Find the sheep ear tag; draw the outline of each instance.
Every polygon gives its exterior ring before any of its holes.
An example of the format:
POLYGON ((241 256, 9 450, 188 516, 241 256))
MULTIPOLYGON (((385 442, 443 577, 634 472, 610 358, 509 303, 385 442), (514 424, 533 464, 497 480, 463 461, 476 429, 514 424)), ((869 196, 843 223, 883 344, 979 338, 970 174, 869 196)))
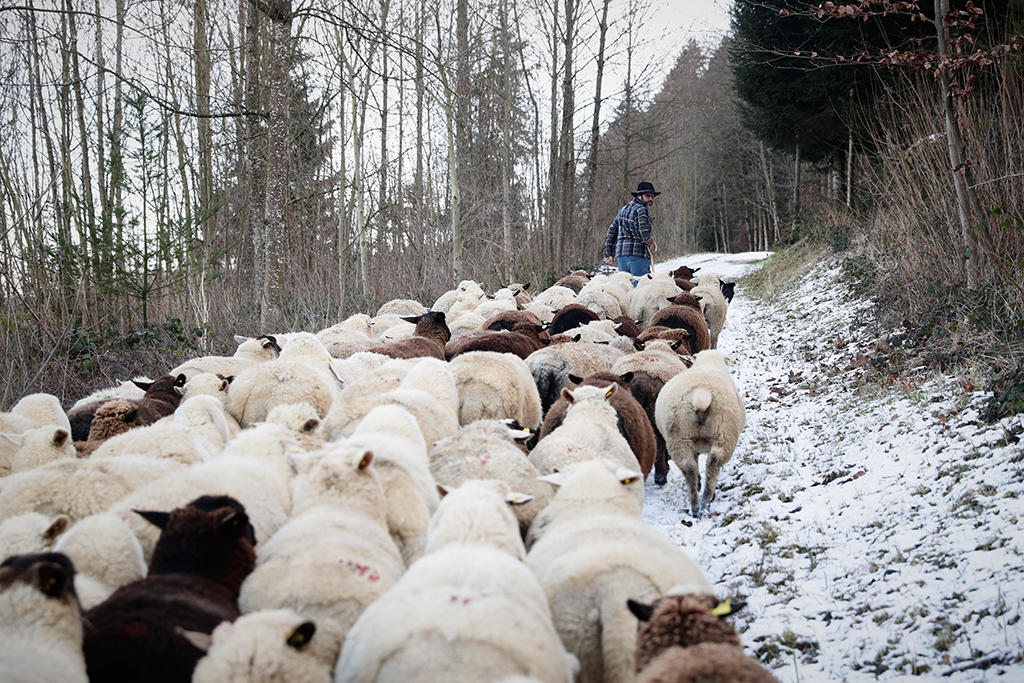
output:
POLYGON ((286 644, 291 647, 298 650, 302 649, 305 645, 309 643, 316 631, 316 627, 313 621, 307 621, 296 627, 286 639, 286 644))
POLYGON ((728 615, 732 613, 731 598, 727 598, 726 600, 720 603, 712 610, 712 614, 720 617, 728 615))
POLYGON ((157 511, 152 511, 132 510, 159 529, 164 529, 169 519, 170 513, 157 511))

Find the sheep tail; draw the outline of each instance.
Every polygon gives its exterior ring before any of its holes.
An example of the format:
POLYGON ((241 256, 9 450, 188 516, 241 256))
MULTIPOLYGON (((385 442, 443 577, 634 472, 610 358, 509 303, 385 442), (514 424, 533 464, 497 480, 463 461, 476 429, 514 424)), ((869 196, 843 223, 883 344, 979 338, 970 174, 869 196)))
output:
POLYGON ((637 638, 637 620, 629 611, 626 601, 621 592, 616 590, 602 591, 600 611, 603 681, 610 682, 632 681, 635 675, 635 654, 637 638))
POLYGON ((691 400, 692 406, 699 424, 704 425, 708 412, 711 406, 713 396, 710 390, 705 387, 698 387, 691 393, 691 400))

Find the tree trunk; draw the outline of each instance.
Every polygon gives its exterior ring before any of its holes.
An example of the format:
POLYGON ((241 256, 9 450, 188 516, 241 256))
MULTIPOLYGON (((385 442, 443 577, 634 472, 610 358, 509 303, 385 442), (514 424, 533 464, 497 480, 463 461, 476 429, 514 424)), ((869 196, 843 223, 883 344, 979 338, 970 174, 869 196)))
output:
POLYGON ((198 201, 194 212, 197 222, 205 220, 214 203, 212 185, 212 129, 209 115, 210 111, 211 65, 208 37, 208 15, 207 0, 195 0, 193 15, 193 40, 195 95, 197 117, 198 187, 198 201))
POLYGON ((79 136, 79 144, 82 169, 81 174, 81 187, 78 192, 82 202, 82 233, 87 236, 88 247, 83 246, 83 254, 90 254, 79 263, 82 271, 81 285, 83 298, 86 303, 84 316, 96 316, 95 303, 92 299, 92 275, 99 270, 98 254, 101 250, 96 229, 95 206, 92 182, 89 142, 90 138, 85 124, 85 105, 79 61, 77 19, 70 0, 65 0, 70 37, 70 51, 73 80, 73 88, 79 136))

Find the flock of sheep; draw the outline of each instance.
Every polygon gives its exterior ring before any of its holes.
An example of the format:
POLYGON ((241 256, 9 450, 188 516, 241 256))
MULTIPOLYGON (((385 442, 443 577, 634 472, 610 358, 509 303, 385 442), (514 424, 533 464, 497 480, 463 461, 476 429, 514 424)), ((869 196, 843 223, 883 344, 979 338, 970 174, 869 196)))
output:
POLYGON ((720 468, 730 459, 744 424, 744 406, 717 345, 735 285, 683 266, 672 273, 642 276, 573 273, 535 296, 514 284, 487 296, 476 282, 464 281, 427 308, 413 300, 391 300, 372 317, 360 313, 320 332, 241 337, 234 356, 192 358, 152 381, 142 377, 82 399, 66 412, 50 394, 28 395, 0 417, 0 579, 0 678, 6 681, 730 681, 775 681, 774 677, 745 652, 708 580, 682 550, 643 522, 644 480, 653 469, 657 484, 665 485, 670 456, 684 474, 691 508, 679 514, 699 516, 712 504, 720 468), (699 453, 708 453, 704 489, 700 491, 699 453))

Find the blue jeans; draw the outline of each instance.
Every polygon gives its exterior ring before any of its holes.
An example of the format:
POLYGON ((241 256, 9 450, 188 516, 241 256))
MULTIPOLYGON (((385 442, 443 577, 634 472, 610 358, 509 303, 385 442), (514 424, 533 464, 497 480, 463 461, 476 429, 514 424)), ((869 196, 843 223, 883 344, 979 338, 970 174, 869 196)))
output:
POLYGON ((635 276, 639 276, 647 274, 651 272, 651 263, 650 258, 633 256, 618 256, 617 261, 619 270, 628 272, 635 276))

